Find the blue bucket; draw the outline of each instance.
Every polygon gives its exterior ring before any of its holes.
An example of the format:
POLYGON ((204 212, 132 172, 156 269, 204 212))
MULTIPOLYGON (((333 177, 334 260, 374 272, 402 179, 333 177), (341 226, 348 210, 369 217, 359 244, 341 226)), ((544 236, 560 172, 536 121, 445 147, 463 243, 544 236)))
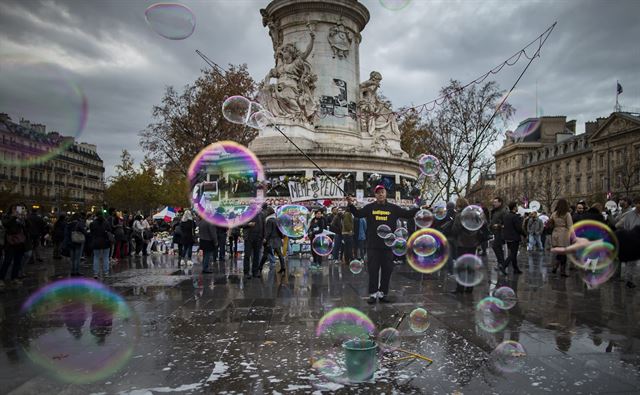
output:
POLYGON ((378 345, 372 340, 364 340, 354 339, 344 342, 342 345, 345 355, 345 361, 348 379, 352 382, 361 382, 370 380, 377 369, 377 353, 378 345))

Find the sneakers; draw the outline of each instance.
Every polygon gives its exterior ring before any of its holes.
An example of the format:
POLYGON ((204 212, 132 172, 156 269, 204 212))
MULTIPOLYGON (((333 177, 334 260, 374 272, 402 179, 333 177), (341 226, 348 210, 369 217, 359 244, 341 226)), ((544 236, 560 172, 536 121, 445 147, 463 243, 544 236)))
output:
POLYGON ((375 293, 371 294, 367 301, 367 303, 371 305, 376 303, 378 299, 378 293, 375 293))
POLYGON ((193 262, 190 260, 189 260, 186 262, 187 266, 193 266, 193 262))
POLYGON ((380 303, 393 303, 394 300, 388 296, 382 296, 379 300, 380 303))

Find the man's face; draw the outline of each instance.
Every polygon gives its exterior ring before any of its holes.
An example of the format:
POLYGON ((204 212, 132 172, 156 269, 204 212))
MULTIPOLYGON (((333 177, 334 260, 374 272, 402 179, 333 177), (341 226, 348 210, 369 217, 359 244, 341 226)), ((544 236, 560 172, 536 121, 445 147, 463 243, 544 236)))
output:
POLYGON ((338 209, 334 207, 333 209, 332 207, 332 214, 335 215, 337 213, 338 209))
POLYGON ((626 209, 629 205, 627 201, 623 199, 619 201, 619 205, 622 209, 626 209))
POLYGON ((318 212, 315 213, 315 218, 320 219, 322 215, 322 213, 318 211, 318 212))
POLYGON ((492 203, 494 208, 496 208, 496 209, 500 207, 501 207, 501 202, 497 199, 493 199, 492 203))
POLYGON ((635 203, 635 208, 636 214, 640 215, 640 200, 635 203))
POLYGON ((379 188, 375 193, 375 197, 377 202, 380 203, 384 202, 386 200, 387 194, 386 189, 383 188, 379 188))
POLYGON ((583 213, 584 211, 584 206, 582 204, 578 204, 576 208, 576 212, 579 213, 583 213))

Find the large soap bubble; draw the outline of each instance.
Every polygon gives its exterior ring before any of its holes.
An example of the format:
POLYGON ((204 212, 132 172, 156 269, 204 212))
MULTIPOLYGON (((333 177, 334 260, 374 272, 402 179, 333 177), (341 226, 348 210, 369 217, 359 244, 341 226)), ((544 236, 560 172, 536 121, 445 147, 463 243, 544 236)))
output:
POLYGON ((467 287, 472 287, 478 285, 484 277, 484 266, 482 260, 474 254, 464 254, 455 260, 453 270, 454 276, 458 284, 467 287))
POLYGON ((426 228, 430 227, 433 223, 434 219, 434 217, 433 213, 429 210, 426 209, 422 209, 418 211, 414 217, 414 220, 416 227, 421 228, 426 228))
POLYGON ((138 321, 123 298, 101 283, 86 279, 68 279, 52 283, 38 290, 27 299, 22 306, 20 322, 25 334, 25 339, 21 343, 26 354, 35 364, 62 381, 77 384, 84 384, 106 379, 124 367, 129 360, 140 335, 138 321))
POLYGON ((476 315, 475 313, 476 322, 481 329, 490 333, 496 333, 504 329, 507 325, 509 320, 508 313, 502 300, 494 297, 486 297, 477 303, 476 310, 476 315))
POLYGON ((435 156, 431 155, 423 155, 418 160, 419 164, 419 168, 422 174, 430 177, 434 177, 436 175, 439 168, 439 160, 435 156))
POLYGON ((499 299, 503 302, 502 306, 505 310, 509 310, 515 306, 517 302, 517 297, 515 291, 511 288, 507 286, 503 286, 496 289, 493 293, 493 297, 499 299))
POLYGON ((256 156, 246 147, 231 141, 223 141, 206 146, 194 159, 189 167, 188 174, 192 192, 191 197, 194 208, 202 218, 215 225, 225 227, 235 227, 251 222, 260 211, 264 198, 264 191, 262 187, 264 176, 262 165, 256 156))
POLYGON ((430 325, 429 316, 427 310, 420 308, 415 308, 410 314, 409 319, 409 323, 411 330, 417 333, 421 333, 426 331, 430 325))
POLYGON ((519 342, 508 340, 499 344, 491 354, 490 359, 494 368, 501 372, 508 373, 516 372, 522 369, 526 362, 527 351, 519 342))
POLYGON ((389 234, 393 234, 390 227, 389 226, 385 224, 380 224, 377 229, 377 233, 378 237, 383 238, 381 239, 386 239, 389 234))
POLYGON ((319 256, 328 256, 332 252, 334 244, 333 240, 329 236, 325 234, 320 234, 315 237, 312 242, 311 245, 312 250, 319 256))
POLYGON ((465 207, 460 214, 461 223, 463 227, 470 231, 476 231, 482 228, 486 220, 483 211, 481 207, 476 205, 470 205, 465 207))
POLYGON ((276 212, 276 219, 277 225, 282 234, 292 239, 299 239, 304 237, 307 233, 307 228, 308 224, 307 219, 309 215, 309 211, 305 206, 293 204, 279 206, 276 212))
POLYGON ((182 40, 187 38, 193 34, 196 26, 196 19, 194 13, 185 5, 174 3, 157 3, 148 7, 145 12, 146 21, 157 34, 165 38, 172 40, 182 40))
POLYGON ((598 241, 586 247, 568 255, 569 260, 576 266, 584 270, 600 270, 609 266, 610 263, 614 261, 617 256, 618 246, 618 242, 617 238, 611 229, 606 225, 598 221, 590 220, 583 220, 574 224, 571 230, 573 237, 585 238, 592 241, 598 241))
POLYGON ((441 269, 447 261, 449 256, 450 250, 449 244, 445 236, 437 230, 430 228, 424 228, 413 233, 407 241, 407 261, 412 268, 417 271, 423 273, 432 273, 441 269), (424 238, 421 236, 430 236, 424 238))

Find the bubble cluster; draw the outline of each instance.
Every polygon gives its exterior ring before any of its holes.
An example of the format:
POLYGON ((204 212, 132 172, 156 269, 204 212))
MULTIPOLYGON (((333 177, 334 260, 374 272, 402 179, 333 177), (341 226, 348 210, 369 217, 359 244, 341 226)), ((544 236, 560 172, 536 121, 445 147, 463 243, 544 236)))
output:
POLYGON ((429 328, 430 324, 429 320, 428 313, 425 309, 421 308, 416 308, 410 313, 409 320, 409 325, 411 330, 417 333, 421 333, 426 331, 429 328))
POLYGON ((360 274, 362 271, 364 267, 364 263, 360 260, 358 259, 354 259, 349 263, 349 267, 350 271, 354 274, 360 274))
POLYGON ((491 352, 490 359, 494 368, 501 372, 507 373, 511 373, 519 371, 525 366, 527 353, 524 347, 516 341, 509 340, 501 343, 491 352))
POLYGON ((78 384, 90 383, 107 378, 124 367, 132 356, 133 348, 140 335, 138 321, 123 298, 101 283, 86 279, 69 279, 51 283, 32 294, 21 307, 21 323, 31 335, 22 344, 24 351, 31 361, 53 375, 61 381, 78 384))
POLYGON ((46 162, 63 152, 73 145, 73 140, 67 137, 78 138, 86 125, 88 113, 87 99, 80 88, 63 69, 56 65, 48 63, 37 58, 21 55, 3 54, 0 58, 0 110, 13 117, 13 121, 0 120, 0 133, 13 137, 2 143, 6 152, 0 156, 0 165, 27 167, 46 162), (41 125, 18 122, 19 117, 29 115, 39 122, 46 123, 49 128, 58 132, 48 131, 41 125))
POLYGON ((407 241, 403 238, 396 238, 391 246, 392 253, 396 256, 402 256, 406 254, 407 252, 407 241))
POLYGON ((441 269, 447 261, 450 253, 450 246, 445 236, 437 230, 430 228, 425 228, 417 231, 412 234, 407 241, 407 261, 412 268, 417 271, 423 273, 432 273, 441 269), (422 238, 422 236, 428 236, 431 238, 422 238))
POLYGON ((475 255, 471 254, 465 254, 461 256, 454 262, 453 271, 454 276, 458 284, 467 287, 472 287, 478 285, 484 277, 484 265, 481 259, 475 255))
POLYGON ((501 309, 502 308, 506 310, 509 310, 514 307, 517 303, 517 296, 514 290, 507 286, 503 286, 496 289, 493 293, 493 297, 494 297, 502 301, 501 309))
POLYGON ((382 351, 392 351, 396 349, 400 346, 400 334, 398 330, 392 327, 388 327, 380 331, 378 335, 378 342, 380 347, 382 351))
POLYGON ((222 107, 222 112, 225 119, 231 123, 245 125, 255 129, 263 129, 269 125, 274 123, 274 117, 257 102, 253 102, 243 96, 231 96, 224 100, 222 107))
POLYGON ((320 234, 313 239, 311 247, 316 254, 320 256, 328 256, 332 252, 334 243, 332 239, 328 235, 324 234, 320 234))
POLYGON ((148 7, 145 12, 145 19, 150 26, 158 35, 171 40, 182 40, 187 38, 193 34, 196 26, 196 19, 194 13, 187 7, 181 4, 173 3, 157 3, 148 7))
POLYGON ((282 234, 292 239, 299 239, 304 237, 307 233, 307 225, 308 227, 307 219, 309 215, 309 211, 305 206, 293 204, 279 206, 276 212, 276 222, 279 229, 282 234))
POLYGON ((357 309, 350 307, 340 307, 331 310, 322 317, 318 323, 316 329, 316 336, 339 340, 356 339, 367 339, 375 333, 375 325, 367 315, 357 309))
POLYGON ((482 208, 479 206, 474 205, 470 205, 465 207, 460 214, 461 223, 463 227, 470 231, 476 231, 482 228, 486 220, 482 208))
POLYGON ((477 325, 485 331, 492 333, 496 333, 502 330, 507 326, 509 318, 507 310, 505 308, 503 301, 494 297, 485 297, 484 299, 480 300, 476 306, 476 311, 475 316, 477 325))
POLYGON ((405 239, 408 237, 408 231, 407 229, 403 227, 399 227, 393 233, 396 238, 400 238, 405 239))
POLYGON ((440 221, 444 219, 446 217, 447 213, 446 203, 444 202, 438 202, 434 204, 433 209, 434 218, 440 221))
POLYGON ((421 209, 414 215, 414 220, 416 227, 421 228, 429 228, 433 224, 434 218, 434 214, 429 210, 425 209, 421 209))
POLYGON ((376 231, 379 238, 386 239, 389 234, 392 234, 391 228, 387 225, 386 224, 382 224, 378 226, 376 231))
POLYGON ((436 175, 439 168, 439 160, 435 156, 431 155, 423 155, 418 159, 419 165, 419 169, 421 172, 423 174, 430 177, 434 177, 436 175))
POLYGON ((611 229, 606 225, 598 221, 590 220, 586 220, 575 223, 571 229, 572 237, 584 238, 597 242, 592 244, 587 247, 568 255, 568 259, 576 266, 582 269, 587 270, 596 271, 606 267, 616 259, 618 248, 618 242, 617 238, 611 229))
POLYGON ((393 233, 389 233, 383 240, 384 244, 388 247, 392 247, 396 239, 395 235, 393 233))
POLYGON ((237 143, 230 141, 221 141, 205 147, 193 160, 188 171, 188 176, 191 188, 191 199, 194 208, 200 217, 215 225, 225 227, 235 227, 248 223, 261 211, 261 207, 264 200, 264 191, 262 187, 264 176, 262 165, 256 156, 247 148, 237 143))

